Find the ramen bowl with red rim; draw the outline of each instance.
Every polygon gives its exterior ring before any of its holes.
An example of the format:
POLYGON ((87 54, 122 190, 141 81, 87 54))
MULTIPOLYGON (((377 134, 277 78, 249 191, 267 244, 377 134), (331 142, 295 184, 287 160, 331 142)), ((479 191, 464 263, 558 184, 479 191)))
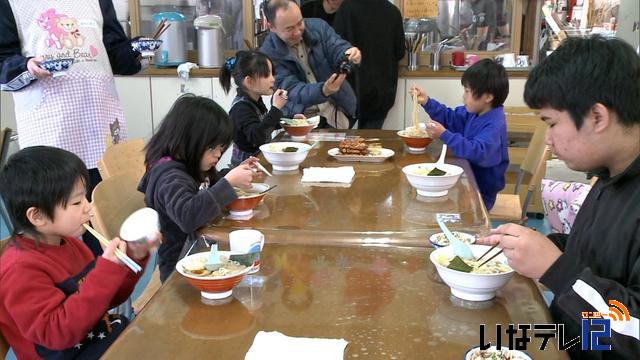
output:
POLYGON ((238 197, 237 199, 230 203, 227 207, 229 210, 231 215, 237 216, 250 215, 266 194, 264 192, 269 189, 269 185, 262 183, 253 183, 251 188, 247 189, 234 188, 238 197))
POLYGON ((427 147, 433 140, 433 139, 424 133, 426 135, 422 135, 422 133, 413 133, 407 130, 401 130, 397 132, 397 133, 407 147, 410 153, 420 153, 425 152, 427 147))
POLYGON ((292 140, 297 141, 301 141, 305 139, 307 134, 318 125, 319 116, 307 119, 288 119, 282 118, 281 124, 284 130, 290 135, 292 140))
MULTIPOLYGON (((191 271, 187 269, 193 269, 193 263, 206 262, 210 252, 202 252, 186 256, 177 263, 176 268, 177 272, 184 277, 192 286, 201 291, 201 296, 206 299, 211 300, 215 300, 224 299, 232 295, 232 290, 244 277, 251 268, 244 266, 238 270, 233 270, 224 275, 216 275, 199 273, 195 270, 191 271)), ((228 259, 232 252, 226 251, 219 251, 220 259, 228 259)))

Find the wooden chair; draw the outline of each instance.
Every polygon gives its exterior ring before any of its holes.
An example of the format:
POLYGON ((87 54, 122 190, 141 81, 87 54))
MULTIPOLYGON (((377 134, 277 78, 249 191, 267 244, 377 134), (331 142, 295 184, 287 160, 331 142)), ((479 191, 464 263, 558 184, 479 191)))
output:
POLYGON ((510 143, 508 150, 509 152, 510 163, 513 164, 519 165, 523 162, 526 155, 527 148, 520 145, 530 141, 537 128, 542 124, 538 112, 527 107, 505 107, 504 110, 506 118, 508 134, 510 143))
POLYGON ((144 159, 145 155, 144 150, 144 139, 139 138, 124 141, 114 145, 107 147, 102 157, 98 162, 97 167, 102 178, 105 179, 115 175, 134 170, 138 173, 137 179, 140 179, 144 174, 145 170, 144 159))
MULTIPOLYGON (((92 194, 93 216, 92 224, 96 230, 103 234, 106 238, 111 239, 119 235, 119 230, 121 225, 128 216, 135 211, 146 206, 144 202, 144 194, 136 190, 139 179, 139 173, 136 169, 103 179, 95 188, 92 194)), ((140 298, 146 301, 136 301, 136 309, 141 308, 157 290, 160 286, 159 273, 157 269, 153 270, 155 266, 150 268, 155 272, 152 274, 152 282, 148 284, 140 298), (153 279, 158 279, 155 283, 153 279)), ((129 302, 128 309, 122 312, 128 315, 126 312, 131 310, 131 305, 129 302)))
POLYGON ((541 123, 536 128, 519 170, 513 194, 498 194, 494 205, 489 214, 491 220, 508 221, 522 224, 526 222, 526 214, 533 195, 540 186, 541 179, 544 173, 546 162, 551 156, 551 151, 544 143, 544 138, 546 130, 546 126, 541 123), (520 186, 526 173, 531 175, 524 200, 521 200, 520 193, 520 186))
MULTIPOLYGON (((1 333, 0 334, 0 359, 5 359, 6 355, 9 351, 10 347, 8 343, 1 333)), ((9 240, 9 238, 5 238, 7 239, 0 239, 0 256, 1 256, 4 249, 9 240)))
MULTIPOLYGON (((8 156, 12 133, 12 128, 5 128, 0 131, 0 170, 6 162, 8 156)), ((10 224, 8 215, 2 202, 2 199, 0 199, 0 220, 6 224, 10 224)))
POLYGON ((5 163, 8 155, 9 149, 9 145, 11 141, 12 129, 10 128, 5 128, 1 130, 0 131, 0 167, 2 167, 5 163))

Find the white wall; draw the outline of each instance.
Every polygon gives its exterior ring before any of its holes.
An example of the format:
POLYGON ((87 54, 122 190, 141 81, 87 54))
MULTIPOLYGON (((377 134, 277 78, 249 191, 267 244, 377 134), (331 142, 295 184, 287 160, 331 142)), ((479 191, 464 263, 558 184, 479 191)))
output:
MULTIPOLYGON (((115 81, 121 103, 124 109, 129 138, 143 137, 148 140, 180 93, 181 80, 177 78, 159 77, 124 77, 116 76, 115 81)), ((454 107, 462 104, 462 95, 463 89, 458 78, 399 78, 395 104, 388 114, 383 128, 391 130, 401 129, 411 124, 411 99, 408 95, 409 88, 414 84, 423 88, 432 97, 450 107, 454 107)), ((189 91, 199 95, 210 97, 220 104, 225 110, 229 110, 235 94, 235 86, 228 94, 224 94, 217 78, 191 78, 187 86, 189 91)), ((16 129, 12 95, 6 92, 0 92, 0 103, 1 127, 8 127, 16 129)), ((524 85, 527 79, 521 78, 511 78, 510 83, 510 93, 504 105, 511 106, 525 106, 523 99, 524 85)), ((419 113, 421 122, 426 121, 426 114, 421 109, 419 113)), ((266 105, 270 104, 270 97, 262 97, 266 105)), ((223 164, 230 154, 226 154, 221 161, 223 164)))
MULTIPOLYGON (((397 99, 394 108, 404 106, 403 112, 396 108, 395 113, 404 113, 404 127, 408 126, 412 124, 412 99, 408 94, 409 90, 414 84, 423 89, 427 95, 448 106, 453 108, 459 106, 463 103, 462 99, 463 89, 459 79, 445 78, 434 78, 424 79, 407 78, 404 93, 404 101, 400 104, 397 99)), ((509 94, 505 102, 504 106, 526 106, 523 99, 524 86, 526 82, 526 78, 511 78, 509 81, 509 94)), ((425 122, 427 118, 426 114, 422 109, 418 109, 418 114, 420 122, 425 122)), ((392 121, 389 117, 385 123, 392 121)), ((397 125, 395 120, 393 123, 397 125)))

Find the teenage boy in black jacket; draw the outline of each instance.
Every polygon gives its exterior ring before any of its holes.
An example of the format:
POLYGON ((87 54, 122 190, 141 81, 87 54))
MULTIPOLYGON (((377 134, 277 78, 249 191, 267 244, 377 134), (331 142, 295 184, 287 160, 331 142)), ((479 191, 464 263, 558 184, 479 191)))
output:
MULTIPOLYGON (((487 244, 499 244, 514 269, 521 274, 536 279, 553 291, 555 296, 550 308, 554 321, 559 324, 565 324, 565 341, 582 336, 582 312, 601 312, 604 319, 610 319, 611 337, 599 337, 599 343, 610 347, 609 351, 582 351, 582 342, 567 350, 573 359, 598 359, 603 358, 636 359, 640 357, 640 90, 640 59, 631 46, 618 39, 607 40, 600 36, 587 39, 572 38, 566 41, 530 73, 524 92, 525 101, 531 108, 540 109, 541 118, 548 126, 546 141, 556 155, 574 170, 594 172, 600 177, 583 204, 569 235, 552 234, 548 237, 522 226, 511 224, 503 225, 493 230, 491 235, 480 242, 487 244), (617 320, 609 317, 612 299, 619 302, 628 310, 630 318, 617 320)), ((588 326, 590 331, 601 331, 603 326, 588 326)), ((583 342, 590 343, 590 338, 582 338, 583 342)))

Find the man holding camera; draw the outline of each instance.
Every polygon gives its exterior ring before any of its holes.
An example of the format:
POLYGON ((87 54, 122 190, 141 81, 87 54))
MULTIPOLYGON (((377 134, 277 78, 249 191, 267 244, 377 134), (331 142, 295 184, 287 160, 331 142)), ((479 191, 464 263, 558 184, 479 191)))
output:
POLYGON ((260 50, 271 57, 275 67, 276 88, 288 90, 288 102, 282 110, 285 115, 303 113, 308 117, 318 115, 322 117, 320 126, 329 126, 337 128, 352 128, 356 121, 356 108, 357 100, 354 90, 345 80, 347 75, 353 68, 354 64, 359 64, 361 60, 360 50, 344 40, 325 22, 319 19, 303 19, 300 9, 295 1, 287 0, 271 0, 264 10, 269 26, 270 32, 260 50))

